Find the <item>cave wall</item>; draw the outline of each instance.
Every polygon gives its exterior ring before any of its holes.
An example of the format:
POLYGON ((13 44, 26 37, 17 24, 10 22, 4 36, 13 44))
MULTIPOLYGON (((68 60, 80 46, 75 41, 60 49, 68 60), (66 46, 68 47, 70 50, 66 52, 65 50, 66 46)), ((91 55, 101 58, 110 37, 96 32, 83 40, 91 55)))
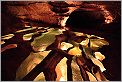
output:
MULTIPOLYGON (((36 22, 38 24, 36 25, 45 26, 43 25, 49 26, 53 24, 58 24, 58 17, 56 13, 51 10, 52 9, 52 5, 55 6, 57 5, 55 4, 50 4, 46 2, 34 1, 26 1, 28 2, 22 1, 2 1, 1 4, 1 34, 3 35, 11 33, 13 33, 18 30, 24 28, 24 22, 27 21, 31 21, 34 26, 36 22)), ((106 48, 103 49, 103 54, 106 54, 106 59, 104 62, 105 66, 108 71, 106 72, 109 72, 108 77, 111 80, 121 80, 121 40, 121 14, 120 16, 121 9, 121 5, 120 1, 116 1, 108 2, 107 1, 101 2, 97 1, 97 2, 90 1, 92 2, 85 1, 87 2, 74 3, 62 3, 59 7, 63 5, 66 9, 68 6, 81 5, 84 3, 88 3, 87 4, 91 3, 105 5, 110 12, 111 10, 111 12, 115 18, 115 19, 113 23, 103 27, 100 34, 101 34, 100 36, 104 37, 110 42, 110 46, 106 48)), ((20 43, 21 47, 20 47, 16 49, 12 49, 12 51, 9 50, 3 53, 2 54, 2 76, 2 80, 14 80, 15 76, 15 73, 17 68, 24 59, 28 56, 31 49, 29 45, 26 43, 20 43), (21 53, 17 54, 19 53, 17 52, 23 52, 21 53), (17 61, 14 60, 18 59, 17 60, 17 61), (15 54, 17 55, 12 55, 15 54), (26 49, 28 50, 25 50, 26 49)), ((14 38, 15 42, 16 42, 18 38, 14 38)))

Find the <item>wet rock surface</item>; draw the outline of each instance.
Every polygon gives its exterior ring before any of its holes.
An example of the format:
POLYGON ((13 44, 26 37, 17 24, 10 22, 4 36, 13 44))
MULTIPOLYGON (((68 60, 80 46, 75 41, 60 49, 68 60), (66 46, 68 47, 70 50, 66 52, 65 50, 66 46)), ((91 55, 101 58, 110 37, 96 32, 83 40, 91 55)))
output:
MULTIPOLYGON (((107 70, 105 73, 107 78, 110 80, 121 80, 121 44, 121 22, 120 24, 121 16, 120 14, 121 10, 121 5, 119 1, 115 2, 113 1, 109 2, 105 1, 99 2, 100 1, 95 2, 91 1, 92 2, 85 1, 87 2, 50 2, 30 1, 26 1, 28 2, 22 1, 5 1, 7 2, 2 1, 1 4, 1 9, 2 7, 1 14, 1 34, 3 35, 13 33, 18 30, 24 28, 25 21, 30 22, 31 25, 34 26, 44 26, 42 27, 51 26, 58 27, 58 19, 60 16, 56 14, 69 12, 67 11, 70 9, 67 7, 74 7, 78 6, 83 7, 83 4, 98 4, 103 5, 111 12, 114 17, 115 18, 113 23, 107 25, 103 25, 99 30, 99 31, 92 30, 89 28, 91 30, 83 30, 86 32, 90 33, 94 33, 99 36, 103 37, 109 41, 110 45, 109 47, 104 47, 102 51, 104 55, 105 53, 106 58, 103 62, 107 70)), ((11 81, 15 80, 16 72, 17 69, 21 63, 29 54, 32 50, 30 43, 30 41, 23 41, 21 37, 23 35, 19 34, 17 36, 8 41, 5 42, 8 44, 3 44, 2 47, 6 46, 6 45, 11 43, 15 43, 19 44, 19 47, 7 50, 6 51, 1 53, 1 76, 2 76, 1 80, 4 81, 11 81)), ((54 60, 54 62, 56 58, 55 57, 51 56, 54 60)), ((60 57, 59 55, 59 59, 56 61, 58 62, 62 56, 60 57)), ((34 74, 38 74, 40 72, 38 71, 34 74)), ((77 20, 78 16, 76 19, 73 19, 74 21, 77 20)), ((68 76, 69 80, 73 80, 69 77, 68 76)), ((34 76, 35 75, 31 76, 29 76, 33 78, 34 76)), ((68 70, 69 72, 70 75, 70 70, 68 70)), ((50 79, 54 79, 56 78, 52 78, 50 79)), ((73 24, 72 22, 69 23, 73 24)), ((34 73, 35 71, 31 72, 34 73)), ((69 69, 71 68, 69 67, 68 67, 69 69)), ((27 78, 28 80, 30 79, 28 78, 27 78)), ((56 64, 55 62, 54 65, 56 64)))

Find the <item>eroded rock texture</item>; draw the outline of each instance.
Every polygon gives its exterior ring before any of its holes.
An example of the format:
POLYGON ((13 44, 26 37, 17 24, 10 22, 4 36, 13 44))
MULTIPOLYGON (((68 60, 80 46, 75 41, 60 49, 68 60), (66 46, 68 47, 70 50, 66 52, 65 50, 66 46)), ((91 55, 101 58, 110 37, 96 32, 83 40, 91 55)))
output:
MULTIPOLYGON (((27 28, 28 27, 25 27, 26 22, 30 27, 39 26, 47 27, 48 26, 59 27, 58 25, 59 19, 63 16, 68 16, 74 10, 79 8, 88 7, 90 3, 91 4, 95 4, 102 5, 111 12, 114 18, 114 19, 113 23, 107 25, 103 25, 98 32, 93 30, 95 34, 103 37, 108 40, 109 43, 110 41, 110 45, 109 48, 104 47, 103 51, 103 54, 106 54, 106 60, 103 61, 104 64, 107 70, 107 72, 106 74, 108 79, 111 80, 121 80, 121 55, 121 45, 120 47, 121 41, 121 22, 120 24, 121 16, 120 14, 121 10, 121 5, 120 1, 109 1, 111 2, 104 1, 100 2, 102 1, 82 1, 76 2, 78 1, 69 2, 71 1, 63 2, 65 1, 57 2, 59 1, 54 2, 38 1, 2 1, 1 4, 1 35, 4 35, 12 33, 12 34, 16 32, 18 30, 27 28)), ((2 78, 0 78, 4 81, 11 81, 15 80, 16 74, 15 76, 16 72, 17 69, 25 58, 29 55, 32 50, 30 43, 33 41, 23 41, 22 38, 23 33, 19 34, 17 34, 11 39, 6 41, 6 44, 3 44, 2 47, 12 43, 15 43, 19 45, 19 47, 7 50, 1 53, 1 73, 2 78)), ((40 68, 36 67, 31 73, 36 75, 30 75, 31 79, 27 77, 26 76, 24 80, 30 80, 34 78, 40 71, 36 71, 36 70, 40 68), (35 73, 34 73, 35 71, 37 72, 35 73)), ((52 66, 54 66, 61 60, 62 56, 58 56, 59 57, 56 62, 56 60, 57 56, 54 55, 55 56, 51 56, 52 58, 55 62, 52 66)), ((50 78, 50 77, 46 79, 51 79, 53 80, 57 78, 50 78)), ((67 71, 69 71, 69 75, 72 74, 70 70, 67 71)), ((92 32, 89 30, 87 30, 88 33, 92 32)), ((72 80, 69 76, 68 79, 68 80, 72 80)), ((75 22, 75 20, 80 21, 79 19, 74 19, 75 22)), ((45 72, 45 75, 49 73, 45 72)), ((41 63, 44 64, 45 64, 45 62, 41 63)), ((72 22, 69 23, 73 24, 72 22)), ((48 62, 47 60, 44 61, 48 62)), ((55 74, 51 74, 54 75, 55 77, 55 74)), ((69 67, 68 67, 69 69, 71 68, 69 67)), ((40 69, 43 70, 45 69, 40 69)))

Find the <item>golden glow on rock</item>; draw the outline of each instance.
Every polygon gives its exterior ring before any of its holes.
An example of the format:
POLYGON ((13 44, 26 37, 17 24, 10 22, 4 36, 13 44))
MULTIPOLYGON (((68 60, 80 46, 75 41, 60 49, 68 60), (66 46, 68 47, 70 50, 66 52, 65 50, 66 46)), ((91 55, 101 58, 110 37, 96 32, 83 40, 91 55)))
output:
POLYGON ((85 39, 87 40, 83 40, 80 44, 83 46, 88 46, 89 40, 90 39, 85 39))
POLYGON ((47 47, 45 44, 42 44, 37 51, 44 51, 47 47))
POLYGON ((36 29, 38 27, 31 27, 33 28, 29 28, 16 31, 17 33, 27 31, 36 29))
POLYGON ((82 54, 81 48, 80 50, 79 47, 75 47, 71 49, 70 49, 68 53, 68 54, 76 56, 81 56, 82 54))
POLYGON ((45 77, 43 72, 42 72, 33 80, 36 81, 45 81, 45 77))
POLYGON ((32 39, 32 37, 33 33, 31 33, 23 35, 23 40, 27 41, 32 39))
POLYGON ((3 40, 12 38, 14 35, 15 34, 10 34, 2 36, 2 38, 3 40))
POLYGON ((66 24, 66 22, 69 17, 63 17, 63 21, 62 19, 60 23, 62 24, 60 25, 64 27, 66 24))
POLYGON ((34 67, 42 61, 43 61, 44 58, 48 55, 50 51, 45 51, 36 53, 31 52, 30 54, 22 63, 19 67, 16 72, 16 80, 20 80, 28 74, 34 67))
POLYGON ((67 63, 66 65, 67 58, 65 57, 57 64, 56 69, 57 69, 56 72, 57 76, 56 81, 67 81, 67 63))
POLYGON ((66 50, 71 47, 73 47, 73 45, 69 43, 63 42, 61 44, 61 50, 66 50))
POLYGON ((60 31, 63 35, 64 30, 65 31, 70 29, 67 27, 63 27, 59 29, 59 33, 60 31))
POLYGON ((76 36, 84 36, 84 33, 76 32, 74 32, 76 36))
POLYGON ((0 41, 0 43, 1 45, 5 43, 4 41, 0 41))
POLYGON ((60 80, 62 75, 61 70, 58 64, 55 69, 57 76, 56 81, 59 81, 60 80))
POLYGON ((61 76, 60 81, 67 81, 62 77, 61 76))
POLYGON ((94 50, 98 50, 100 48, 104 45, 109 45, 109 43, 104 39, 90 39, 90 48, 94 50))
POLYGON ((69 9, 70 10, 66 13, 70 13, 69 14, 73 12, 75 10, 79 8, 79 6, 75 6, 77 7, 68 7, 69 9))
POLYGON ((98 71, 97 71, 94 75, 98 81, 108 81, 105 76, 104 76, 100 70, 98 71))
POLYGON ((96 65, 100 67, 100 69, 102 72, 106 70, 101 62, 97 59, 93 57, 91 57, 92 62, 96 65))
POLYGON ((30 28, 28 27, 32 27, 30 26, 25 24, 25 27, 30 28))
POLYGON ((92 75, 94 74, 89 73, 91 72, 86 71, 86 72, 88 75, 90 81, 97 81, 97 79, 92 75))
POLYGON ((101 61, 106 58, 105 57, 104 55, 103 55, 99 52, 96 52, 94 53, 96 58, 101 61))
POLYGON ((71 64, 72 72, 72 77, 73 81, 83 81, 82 75, 81 75, 79 66, 77 64, 73 59, 71 64))

